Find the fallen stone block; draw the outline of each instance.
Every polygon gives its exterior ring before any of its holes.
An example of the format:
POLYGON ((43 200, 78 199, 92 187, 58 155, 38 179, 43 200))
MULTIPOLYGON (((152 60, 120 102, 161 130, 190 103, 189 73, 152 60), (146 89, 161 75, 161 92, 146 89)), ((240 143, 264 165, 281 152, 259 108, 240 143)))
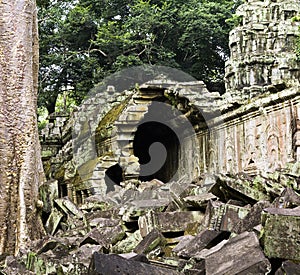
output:
POLYGON ((182 274, 193 275, 195 274, 200 275, 205 275, 205 262, 204 260, 198 261, 193 258, 191 258, 186 262, 180 270, 180 271, 182 274))
POLYGON ((81 210, 85 210, 91 212, 101 210, 105 211, 109 209, 111 207, 111 203, 108 200, 108 199, 100 195, 93 195, 91 196, 86 198, 85 201, 80 207, 81 210))
POLYGON ((143 238, 142 237, 139 230, 137 230, 133 233, 126 232, 126 235, 123 240, 120 241, 113 246, 112 251, 112 252, 117 254, 122 253, 128 253, 132 252, 137 245, 141 242, 143 238))
POLYGON ((145 182, 141 182, 138 188, 140 192, 141 191, 148 189, 153 190, 159 188, 165 184, 161 181, 157 179, 153 179, 153 180, 145 182))
POLYGON ((136 200, 131 202, 120 209, 119 215, 122 216, 122 220, 128 222, 132 221, 148 212, 151 208, 152 209, 156 211, 161 211, 165 210, 165 209, 170 202, 171 201, 167 198, 161 198, 163 199, 136 200))
POLYGON ((76 217, 77 218, 83 218, 84 215, 82 211, 67 197, 62 197, 64 198, 61 198, 54 200, 55 202, 58 206, 64 213, 68 215, 72 215, 76 217))
POLYGON ((169 211, 174 211, 180 209, 184 209, 186 208, 186 204, 183 199, 184 194, 186 194, 187 197, 188 195, 188 190, 190 190, 191 186, 190 184, 182 184, 175 182, 174 182, 170 184, 169 189, 170 194, 172 199, 172 201, 168 207, 169 209, 169 211))
POLYGON ((191 196, 188 196, 183 199, 188 205, 202 209, 204 209, 206 208, 209 201, 212 200, 216 200, 217 198, 216 196, 211 193, 203 193, 203 194, 191 196))
POLYGON ((283 265, 275 272, 275 275, 293 275, 300 274, 300 265, 299 263, 295 263, 290 261, 285 261, 281 264, 283 265))
POLYGON ((154 228, 158 229, 161 233, 168 232, 178 232, 185 231, 189 224, 197 222, 201 222, 204 216, 203 212, 198 211, 194 211, 172 212, 168 212, 156 213, 150 210, 146 215, 139 217, 138 222, 140 231, 142 236, 144 237, 151 232, 154 228))
POLYGON ((219 201, 209 201, 206 210, 203 225, 206 228, 213 230, 229 231, 232 232, 236 225, 243 219, 244 219, 249 212, 249 208, 228 204, 223 203, 219 201))
POLYGON ((86 244, 71 252, 70 251, 70 255, 72 255, 72 263, 79 263, 83 265, 88 268, 90 263, 90 260, 94 252, 101 252, 101 251, 103 247, 100 245, 88 244, 86 244))
POLYGON ((227 232, 216 231, 210 230, 204 230, 201 232, 190 241, 186 243, 186 245, 179 250, 177 246, 176 250, 174 247, 173 253, 174 252, 178 251, 177 255, 184 258, 190 258, 194 256, 200 251, 205 248, 211 247, 217 244, 224 239, 225 239, 229 237, 229 233, 227 232))
POLYGON ((115 244, 119 241, 122 240, 125 235, 125 233, 122 228, 121 226, 115 226, 115 227, 95 228, 93 229, 81 240, 80 245, 81 246, 85 244, 92 244, 101 245, 107 247, 115 244))
POLYGON ((55 198, 56 199, 58 199, 58 181, 56 180, 50 180, 40 186, 39 188, 39 192, 40 198, 43 202, 43 212, 48 213, 49 213, 52 211, 55 198))
POLYGON ((220 174, 215 184, 211 187, 210 192, 223 200, 227 201, 230 199, 236 199, 244 202, 253 204, 261 200, 270 201, 270 197, 265 188, 263 182, 252 182, 255 180, 247 176, 243 175, 243 177, 238 175, 234 178, 220 174))
POLYGON ((45 225, 45 229, 48 234, 53 235, 56 231, 60 222, 64 215, 56 209, 54 207, 52 211, 50 214, 50 215, 47 220, 45 225))
POLYGON ((206 274, 210 275, 235 274, 268 274, 271 270, 271 265, 267 258, 264 255, 260 247, 258 237, 252 232, 245 232, 231 239, 226 243, 218 250, 214 253, 210 254, 205 260, 206 274))
POLYGON ((264 245, 264 251, 267 256, 271 258, 279 258, 300 261, 300 207, 292 209, 276 208, 268 208, 263 211, 262 216, 262 225, 264 229, 263 241, 264 245))
POLYGON ((270 207, 271 203, 267 201, 260 201, 251 207, 248 214, 242 219, 234 226, 232 231, 238 234, 239 234, 245 231, 250 231, 252 230, 261 223, 261 214, 264 208, 270 207))
POLYGON ((123 254, 119 254, 119 256, 123 257, 125 259, 141 262, 147 263, 150 264, 150 262, 147 257, 147 256, 143 254, 139 254, 132 252, 131 253, 123 254))
POLYGON ((120 224, 120 220, 108 218, 103 218, 99 217, 99 218, 90 219, 89 222, 89 224, 92 228, 97 227, 99 228, 104 227, 109 227, 118 226, 116 225, 120 224))
POLYGON ((111 275, 124 274, 132 274, 147 275, 151 274, 162 275, 168 274, 169 275, 177 275, 181 274, 175 270, 163 267, 160 267, 145 263, 132 260, 125 259, 120 256, 112 254, 110 255, 96 253, 93 254, 89 268, 88 275, 94 275, 107 274, 111 275))
POLYGON ((300 197, 292 188, 288 187, 282 192, 282 193, 280 196, 275 199, 273 203, 274 203, 275 207, 280 208, 291 208, 295 207, 300 206, 300 197))
POLYGON ((46 240, 38 250, 37 253, 41 258, 46 258, 54 260, 60 260, 64 258, 65 260, 69 257, 70 253, 69 252, 77 246, 69 243, 69 240, 61 238, 51 238, 53 239, 46 240))
POLYGON ((115 220, 119 218, 118 214, 118 210, 116 209, 111 209, 103 211, 99 210, 86 213, 85 214, 86 220, 89 222, 95 219, 101 218, 106 219, 110 219, 115 220))
POLYGON ((198 252, 192 257, 197 260, 201 260, 205 259, 210 255, 220 250, 228 241, 226 238, 219 243, 211 248, 205 248, 198 252))
POLYGON ((156 229, 154 229, 135 247, 134 252, 136 252, 138 254, 146 254, 155 248, 159 245, 164 243, 164 236, 156 229))
POLYGON ((178 243, 172 250, 173 253, 176 254, 185 248, 189 242, 190 243, 195 237, 196 236, 189 235, 185 235, 184 237, 183 235, 178 243))

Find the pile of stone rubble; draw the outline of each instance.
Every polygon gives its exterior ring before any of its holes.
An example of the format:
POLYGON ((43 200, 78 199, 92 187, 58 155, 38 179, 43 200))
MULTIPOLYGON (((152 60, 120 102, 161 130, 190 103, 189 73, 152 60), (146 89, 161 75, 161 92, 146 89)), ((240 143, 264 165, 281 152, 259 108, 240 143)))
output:
POLYGON ((141 182, 139 186, 127 184, 123 187, 118 186, 104 197, 94 196, 88 198, 84 204, 77 206, 66 197, 58 198, 58 185, 56 181, 49 181, 40 188, 43 204, 42 215, 47 237, 33 244, 28 251, 23 251, 19 257, 8 256, 2 259, 3 266, 0 274, 176 274, 300 274, 300 227, 299 164, 295 163, 286 170, 270 174, 251 176, 245 174, 231 175, 205 175, 191 183, 175 182, 164 184, 157 180, 141 182))

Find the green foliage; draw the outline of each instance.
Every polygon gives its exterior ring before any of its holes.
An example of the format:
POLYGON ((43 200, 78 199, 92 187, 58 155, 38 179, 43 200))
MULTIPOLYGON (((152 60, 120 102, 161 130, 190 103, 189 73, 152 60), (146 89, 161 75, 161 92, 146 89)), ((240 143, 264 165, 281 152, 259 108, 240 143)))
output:
POLYGON ((66 92, 79 103, 87 92, 103 77, 101 69, 99 66, 99 58, 97 53, 91 51, 91 41, 95 36, 97 29, 96 24, 91 16, 88 8, 78 6, 74 6, 68 1, 54 1, 49 4, 43 5, 39 7, 40 56, 39 102, 39 106, 45 106, 50 113, 54 112, 56 100, 59 94, 66 92))
POLYGON ((241 1, 222 0, 218 1, 206 0, 117 0, 113 1, 109 0, 73 0, 49 1, 39 0, 40 56, 40 72, 39 105, 47 108, 50 113, 54 111, 56 100, 59 94, 65 93, 79 103, 95 84, 99 82, 105 77, 124 68, 144 64, 161 65, 178 68, 207 83, 222 82, 225 62, 229 55, 228 42, 228 33, 237 19, 232 15, 241 1))
POLYGON ((300 20, 300 16, 295 16, 290 20, 293 22, 299 22, 300 20))
MULTIPOLYGON (((295 49, 297 57, 297 60, 300 61, 300 35, 298 35, 296 42, 296 47, 295 49)), ((299 22, 300 20, 300 16, 298 15, 296 16, 294 16, 291 21, 294 22, 299 22)), ((299 28, 299 34, 300 32, 300 26, 299 28)))
POLYGON ((48 119, 48 112, 46 108, 44 107, 40 107, 37 109, 38 119, 38 127, 39 131, 43 129, 46 125, 48 122, 47 117, 48 119))
POLYGON ((232 25, 233 27, 237 27, 238 26, 242 23, 243 17, 235 14, 233 14, 232 17, 229 18, 225 20, 226 23, 232 25))

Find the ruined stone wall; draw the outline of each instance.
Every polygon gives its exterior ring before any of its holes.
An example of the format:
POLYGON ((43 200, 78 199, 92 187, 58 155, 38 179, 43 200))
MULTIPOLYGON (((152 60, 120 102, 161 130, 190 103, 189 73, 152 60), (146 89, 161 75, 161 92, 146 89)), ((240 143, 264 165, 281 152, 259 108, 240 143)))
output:
MULTIPOLYGON (((119 94, 117 98, 108 90, 91 97, 80 108, 77 113, 77 122, 74 126, 76 148, 72 147, 72 135, 71 122, 60 124, 59 119, 44 131, 44 151, 47 155, 46 172, 49 178, 58 179, 60 186, 60 196, 68 195, 74 201, 79 203, 92 194, 104 194, 112 188, 107 185, 111 183, 107 178, 107 173, 122 174, 121 180, 125 182, 138 183, 143 167, 135 151, 134 140, 140 125, 152 117, 157 122, 165 115, 163 111, 156 116, 151 110, 155 102, 162 102, 180 114, 163 121, 179 134, 180 146, 173 144, 167 147, 172 156, 162 172, 151 175, 165 181, 172 180, 190 182, 204 173, 233 173, 244 172, 250 174, 256 174, 262 172, 272 172, 278 169, 283 169, 291 162, 300 161, 300 102, 299 63, 294 52, 294 41, 299 32, 299 22, 293 22, 292 18, 300 12, 300 1, 248 1, 240 7, 237 12, 241 22, 230 34, 231 56, 226 66, 226 92, 222 97, 217 93, 210 93, 201 81, 188 82, 156 81, 144 85, 137 89, 119 94), (190 121, 192 131, 184 134, 184 121, 190 121), (105 107, 100 110, 97 106, 105 107)), ((143 151, 143 139, 148 142, 147 137, 155 128, 153 124, 135 147, 143 151)))
MULTIPOLYGON (((209 159, 208 172, 214 172, 230 173, 245 172, 251 174, 260 172, 274 172, 276 169, 285 168, 288 162, 300 161, 297 155, 296 134, 297 133, 296 124, 298 117, 300 105, 300 99, 299 95, 291 99, 287 98, 283 101, 277 102, 271 96, 263 100, 259 99, 246 107, 234 111, 228 114, 224 118, 225 122, 221 125, 216 127, 215 139, 210 141, 209 148, 211 156, 206 157, 209 159)), ((281 93, 283 94, 289 95, 287 90, 281 93)), ((276 99, 281 98, 276 95, 276 99)))
POLYGON ((237 9, 236 16, 239 25, 230 32, 229 43, 231 54, 229 61, 226 64, 226 95, 230 100, 239 102, 244 99, 248 99, 271 90, 278 91, 292 86, 299 85, 300 69, 299 65, 296 61, 294 50, 296 37, 299 35, 299 22, 294 21, 293 17, 299 15, 300 9, 300 5, 299 1, 291 0, 272 1, 267 0, 263 1, 247 1, 237 9))
POLYGON ((256 174, 260 172, 273 172, 276 170, 284 169, 290 162, 300 161, 299 150, 299 124, 300 98, 299 91, 295 90, 286 90, 278 94, 268 96, 263 99, 259 98, 245 106, 222 115, 208 122, 209 129, 200 130, 197 134, 197 141, 193 138, 187 137, 181 145, 181 150, 179 156, 180 168, 179 175, 186 175, 189 179, 198 177, 202 173, 229 173, 233 174, 243 172, 250 174, 256 174))

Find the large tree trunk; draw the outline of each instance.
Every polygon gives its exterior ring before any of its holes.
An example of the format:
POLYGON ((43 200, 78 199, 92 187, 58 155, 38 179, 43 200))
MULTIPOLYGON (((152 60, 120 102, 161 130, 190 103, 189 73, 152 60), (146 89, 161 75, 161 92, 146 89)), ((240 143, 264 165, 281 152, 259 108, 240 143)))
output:
POLYGON ((38 186, 44 178, 41 161, 37 127, 36 109, 38 68, 38 43, 36 9, 36 4, 34 0, 0 0, 0 253, 17 254, 21 248, 25 249, 33 239, 40 238, 43 231, 36 206, 38 195, 38 186))

